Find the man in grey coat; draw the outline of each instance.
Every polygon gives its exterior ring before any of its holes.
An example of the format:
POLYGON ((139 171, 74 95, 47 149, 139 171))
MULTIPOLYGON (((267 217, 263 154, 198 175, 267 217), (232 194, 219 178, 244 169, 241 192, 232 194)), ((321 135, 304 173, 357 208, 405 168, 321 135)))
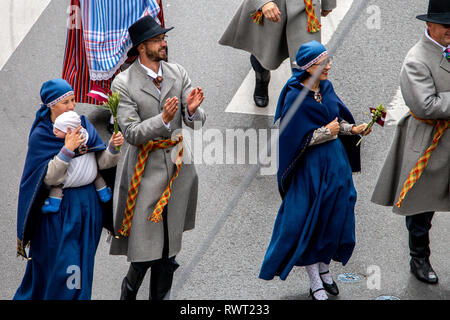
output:
POLYGON ((425 34, 419 42, 408 52, 402 68, 400 80, 402 95, 410 111, 399 121, 392 145, 377 182, 372 198, 372 202, 386 206, 392 206, 395 213, 406 216, 406 225, 409 232, 410 264, 411 272, 420 280, 427 283, 434 284, 438 282, 438 278, 429 261, 430 251, 429 231, 435 211, 450 211, 449 177, 450 145, 450 133, 446 129, 450 121, 450 1, 431 0, 428 14, 416 17, 427 22, 425 34))
POLYGON ((180 145, 151 150, 146 161, 142 161, 140 153, 143 146, 164 142, 164 146, 175 139, 171 139, 172 133, 182 128, 182 123, 191 128, 203 126, 206 116, 200 105, 205 98, 201 87, 193 88, 185 69, 178 64, 165 62, 167 45, 165 33, 171 29, 164 29, 149 15, 130 25, 129 32, 134 47, 127 54, 140 56, 127 70, 117 75, 112 84, 112 91, 120 92, 120 101, 118 109, 118 121, 129 147, 126 152, 120 177, 117 206, 115 212, 115 228, 117 235, 111 242, 110 255, 126 255, 131 263, 129 270, 122 283, 121 300, 134 300, 147 270, 151 267, 150 292, 150 300, 163 300, 171 288, 174 272, 178 266, 174 258, 181 249, 182 233, 194 228, 198 186, 198 177, 192 161, 184 161, 191 155, 185 147, 182 167, 177 167, 171 156, 172 151, 179 151, 180 145), (149 219, 163 195, 172 181, 170 198, 161 213, 162 221, 158 222, 149 219), (138 160, 146 165, 141 175, 134 207, 130 204, 135 193, 131 191, 135 185, 135 170, 138 160))
POLYGON ((321 36, 320 27, 315 29, 315 23, 320 24, 320 15, 327 16, 336 6, 336 0, 276 0, 272 1, 264 0, 244 0, 241 4, 224 33, 219 41, 220 44, 243 50, 251 53, 250 60, 252 66, 255 71, 255 79, 254 102, 259 107, 266 107, 269 101, 268 92, 268 86, 270 79, 270 70, 276 70, 286 58, 290 57, 291 63, 295 64, 297 51, 301 45, 313 40, 321 42, 321 36), (258 23, 254 22, 250 15, 258 12, 264 16, 258 23), (308 14, 306 7, 310 7, 308 14))

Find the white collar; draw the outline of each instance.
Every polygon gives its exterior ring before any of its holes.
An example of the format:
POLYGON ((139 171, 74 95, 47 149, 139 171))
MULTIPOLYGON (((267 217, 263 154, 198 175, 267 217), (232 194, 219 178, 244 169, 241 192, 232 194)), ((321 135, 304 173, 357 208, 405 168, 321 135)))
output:
POLYGON ((438 46, 443 50, 445 56, 445 50, 449 48, 450 48, 450 44, 448 47, 445 47, 439 43, 430 36, 428 32, 428 28, 425 29, 425 34, 427 38, 438 46))
POLYGON ((160 64, 158 72, 158 74, 157 74, 152 70, 147 67, 141 63, 140 58, 141 57, 138 57, 138 61, 139 63, 144 69, 147 73, 147 75, 151 77, 152 79, 156 79, 158 75, 162 77, 162 73, 161 62, 160 64))

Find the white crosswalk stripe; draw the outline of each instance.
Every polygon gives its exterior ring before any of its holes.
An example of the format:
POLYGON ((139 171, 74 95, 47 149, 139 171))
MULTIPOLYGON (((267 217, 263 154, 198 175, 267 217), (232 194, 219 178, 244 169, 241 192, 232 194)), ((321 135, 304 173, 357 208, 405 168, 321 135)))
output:
POLYGON ((405 113, 409 111, 409 109, 406 105, 404 100, 402 96, 400 88, 399 87, 396 93, 396 94, 391 102, 387 107, 386 109, 387 109, 386 125, 396 125, 398 121, 405 113))

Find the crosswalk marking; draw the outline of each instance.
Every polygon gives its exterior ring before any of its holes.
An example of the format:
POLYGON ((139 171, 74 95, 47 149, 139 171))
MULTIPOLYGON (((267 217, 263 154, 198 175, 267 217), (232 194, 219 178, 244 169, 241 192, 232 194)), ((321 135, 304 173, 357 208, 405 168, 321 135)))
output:
MULTIPOLYGON (((252 114, 269 116, 273 116, 275 114, 277 98, 283 86, 291 75, 290 61, 287 58, 278 69, 271 72, 271 80, 269 84, 269 102, 268 106, 264 108, 260 108, 255 105, 253 101, 253 94, 255 79, 255 75, 253 70, 250 71, 227 107, 225 111, 226 112, 252 114)), ((326 17, 322 19, 322 42, 326 45, 349 10, 354 0, 340 0, 335 10, 326 17)))
POLYGON ((0 50, 0 70, 2 69, 8 60, 40 16, 50 2, 50 0, 0 0, 0 40, 2 44, 2 50, 0 50))
POLYGON ((398 121, 405 113, 409 111, 409 109, 406 105, 401 93, 400 87, 399 87, 393 99, 388 106, 387 109, 386 125, 396 125, 398 121))

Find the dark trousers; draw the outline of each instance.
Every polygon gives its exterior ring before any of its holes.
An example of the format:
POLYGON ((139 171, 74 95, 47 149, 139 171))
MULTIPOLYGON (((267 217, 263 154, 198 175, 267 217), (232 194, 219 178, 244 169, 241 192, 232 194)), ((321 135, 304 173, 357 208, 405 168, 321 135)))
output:
POLYGON ((179 265, 175 260, 175 256, 169 258, 168 254, 169 252, 169 244, 167 218, 167 207, 165 207, 162 214, 163 219, 164 237, 164 243, 163 247, 162 258, 157 260, 141 262, 132 262, 128 271, 126 278, 130 289, 136 293, 138 290, 148 270, 151 269, 150 284, 150 293, 149 300, 163 300, 172 287, 173 275, 179 265))
POLYGON ((259 73, 263 73, 268 70, 263 67, 254 55, 251 55, 250 57, 250 61, 253 69, 254 71, 259 73))
POLYGON ((406 217, 406 226, 409 232, 409 241, 410 253, 411 257, 418 258, 428 258, 431 252, 429 245, 429 231, 432 226, 431 222, 435 212, 426 212, 406 217))

